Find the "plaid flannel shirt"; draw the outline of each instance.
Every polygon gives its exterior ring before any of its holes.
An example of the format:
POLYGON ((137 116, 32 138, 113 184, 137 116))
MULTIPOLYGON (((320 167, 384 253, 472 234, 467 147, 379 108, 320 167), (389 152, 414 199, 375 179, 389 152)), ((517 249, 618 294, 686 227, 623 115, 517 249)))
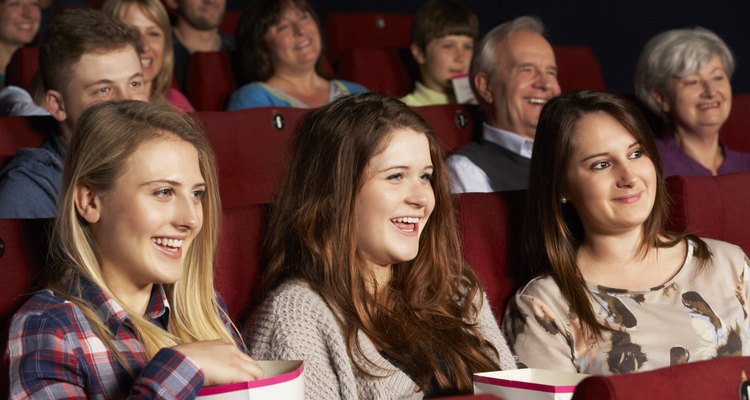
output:
MULTIPOLYGON (((203 384, 203 375, 197 366, 181 353, 170 348, 163 348, 149 360, 133 329, 128 314, 115 300, 108 297, 93 283, 85 281, 83 298, 90 303, 99 317, 115 336, 113 342, 135 374, 134 378, 125 370, 93 330, 80 308, 47 290, 35 293, 13 317, 8 340, 8 353, 10 364, 11 399, 39 398, 52 399, 64 398, 68 399, 91 398, 104 399, 129 398, 190 399, 196 397, 203 384)), ((162 285, 154 285, 145 316, 158 326, 166 328, 169 317, 169 305, 162 285)), ((224 322, 230 332, 235 332, 227 318, 224 322)), ((246 350, 237 336, 233 334, 241 349, 246 350)))

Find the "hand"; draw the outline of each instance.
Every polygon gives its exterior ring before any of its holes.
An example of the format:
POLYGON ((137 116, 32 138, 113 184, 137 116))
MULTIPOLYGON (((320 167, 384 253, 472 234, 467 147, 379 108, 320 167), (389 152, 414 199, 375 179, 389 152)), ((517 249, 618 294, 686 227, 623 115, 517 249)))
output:
POLYGON ((239 350, 235 345, 219 340, 214 340, 180 344, 172 348, 185 355, 200 368, 204 376, 204 386, 220 385, 253 380, 262 378, 264 373, 261 367, 251 358, 239 350))

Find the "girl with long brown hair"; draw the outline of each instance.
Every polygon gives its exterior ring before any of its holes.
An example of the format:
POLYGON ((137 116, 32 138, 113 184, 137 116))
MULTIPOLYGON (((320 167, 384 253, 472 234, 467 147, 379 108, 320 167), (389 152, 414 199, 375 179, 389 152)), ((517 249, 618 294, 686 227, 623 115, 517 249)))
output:
POLYGON ((421 117, 401 102, 375 93, 345 97, 309 113, 299 125, 293 155, 269 223, 265 251, 267 267, 266 283, 271 292, 249 329, 251 356, 260 359, 304 359, 306 364, 306 395, 310 398, 405 398, 471 392, 473 372, 516 368, 477 279, 463 259, 446 170, 436 137, 421 117))
POLYGON ((520 363, 527 366, 595 374, 618 374, 652 369, 726 355, 750 355, 750 310, 748 306, 750 266, 744 253, 738 246, 689 234, 668 232, 665 228, 669 200, 654 139, 647 123, 637 108, 621 96, 598 91, 574 91, 552 99, 542 110, 534 144, 523 238, 526 263, 539 275, 518 292, 509 304, 502 324, 508 340, 520 363))

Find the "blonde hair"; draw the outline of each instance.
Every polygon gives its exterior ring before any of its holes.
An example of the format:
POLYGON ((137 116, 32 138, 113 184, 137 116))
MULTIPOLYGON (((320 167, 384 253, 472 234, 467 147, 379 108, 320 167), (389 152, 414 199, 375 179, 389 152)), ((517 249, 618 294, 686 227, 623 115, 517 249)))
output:
POLYGON ((152 101, 156 101, 163 100, 165 95, 172 85, 174 62, 174 55, 172 35, 172 31, 168 14, 164 6, 160 0, 107 0, 102 6, 101 11, 107 15, 121 21, 123 17, 128 5, 136 5, 152 22, 153 20, 162 32, 164 37, 164 46, 162 58, 163 61, 162 66, 151 84, 151 91, 150 96, 152 101))
POLYGON ((228 320, 218 303, 213 284, 213 263, 219 231, 220 213, 216 168, 213 153, 196 120, 189 115, 181 114, 164 104, 153 104, 137 101, 103 102, 84 111, 70 145, 64 168, 63 189, 58 201, 58 212, 53 231, 52 252, 55 261, 51 263, 47 284, 55 291, 81 308, 96 332, 123 365, 128 366, 110 341, 113 336, 82 296, 82 285, 85 280, 93 282, 109 297, 117 299, 103 280, 95 238, 89 223, 78 215, 75 200, 75 187, 82 183, 96 192, 107 192, 113 188, 127 159, 145 142, 175 137, 192 144, 198 152, 200 170, 207 187, 202 201, 203 225, 185 256, 183 277, 174 283, 163 285, 171 309, 167 331, 160 328, 118 302, 128 313, 148 356, 152 357, 159 349, 187 342, 220 339, 234 344, 234 340, 225 327, 222 315, 228 320))

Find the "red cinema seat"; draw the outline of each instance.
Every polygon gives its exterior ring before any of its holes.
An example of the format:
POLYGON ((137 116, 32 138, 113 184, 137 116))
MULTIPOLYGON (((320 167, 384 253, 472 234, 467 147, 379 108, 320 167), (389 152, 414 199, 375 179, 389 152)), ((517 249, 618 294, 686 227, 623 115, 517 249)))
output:
POLYGON ((207 137, 216 155, 219 173, 220 189, 223 207, 228 208, 252 204, 260 204, 272 202, 281 177, 288 161, 292 135, 298 119, 309 110, 304 109, 273 107, 266 107, 222 112, 198 112, 197 116, 204 124, 207 137))
POLYGON ((475 193, 464 193, 457 195, 457 214, 465 258, 478 276, 497 319, 501 319, 507 299, 511 296, 517 285, 526 280, 528 273, 520 270, 518 260, 519 238, 523 214, 525 191, 512 191, 510 192, 475 193))
POLYGON ((725 124, 722 126, 720 135, 723 141, 732 149, 744 152, 750 153, 750 93, 736 94, 733 97, 732 110, 725 124))
POLYGON ((223 209, 221 231, 214 271, 215 287, 220 294, 226 305, 231 319, 239 328, 260 300, 257 292, 260 282, 260 254, 262 238, 265 231, 265 206, 261 204, 240 207, 223 209))
POLYGON ((52 117, 42 116, 25 117, 13 116, 4 116, 0 118, 0 167, 13 156, 19 148, 26 147, 38 147, 44 142, 45 138, 57 131, 57 123, 52 117))
POLYGON ((32 79, 39 69, 39 49, 36 47, 21 47, 15 51, 8 65, 6 73, 6 84, 20 87, 30 92, 32 79))
POLYGON ((604 90, 605 86, 600 65, 592 50, 587 46, 559 46, 553 46, 558 68, 558 81, 563 92, 575 89, 593 89, 604 90))
POLYGON ((380 12, 363 12, 359 13, 329 13, 324 21, 323 28, 327 54, 331 62, 336 63, 342 51, 355 48, 409 48, 411 39, 411 29, 413 16, 408 14, 399 14, 380 12))
POLYGON ((471 142, 476 130, 481 128, 482 114, 478 106, 470 105, 449 104, 447 105, 440 105, 413 107, 414 111, 420 114, 433 129, 440 140, 443 151, 445 155, 449 155, 462 146, 471 142))
POLYGON ((220 27, 220 31, 228 35, 233 36, 235 35, 237 26, 239 22, 240 18, 242 14, 242 10, 226 10, 222 21, 220 27))
POLYGON ((2 360, 0 367, 0 397, 7 398, 9 389, 9 367, 6 352, 8 332, 12 316, 25 301, 37 283, 42 266, 45 261, 48 248, 48 234, 51 220, 43 219, 0 219, 0 272, 2 270, 3 288, 0 292, 0 348, 2 360))
POLYGON ((404 57, 411 57, 406 49, 390 48, 350 48, 342 51, 334 67, 336 76, 340 78, 361 84, 370 91, 382 93, 396 97, 402 97, 407 94, 412 84, 413 80, 405 65, 409 61, 404 57))
POLYGON ((232 71, 230 57, 227 52, 199 52, 191 54, 188 62, 185 81, 185 94, 191 103, 197 111, 220 111, 225 109, 226 102, 229 96, 236 87, 232 71))
POLYGON ((645 372, 611 376, 592 376, 584 379, 577 386, 573 396, 573 400, 687 400, 724 399, 745 399, 738 396, 739 388, 743 376, 750 372, 750 357, 724 357, 716 359, 685 364, 645 372))
POLYGON ((667 188, 672 199, 668 224, 668 228, 675 231, 688 231, 700 236, 722 240, 742 247, 746 253, 750 254, 750 173, 738 173, 717 176, 701 177, 694 176, 690 177, 674 176, 667 178, 667 188))

